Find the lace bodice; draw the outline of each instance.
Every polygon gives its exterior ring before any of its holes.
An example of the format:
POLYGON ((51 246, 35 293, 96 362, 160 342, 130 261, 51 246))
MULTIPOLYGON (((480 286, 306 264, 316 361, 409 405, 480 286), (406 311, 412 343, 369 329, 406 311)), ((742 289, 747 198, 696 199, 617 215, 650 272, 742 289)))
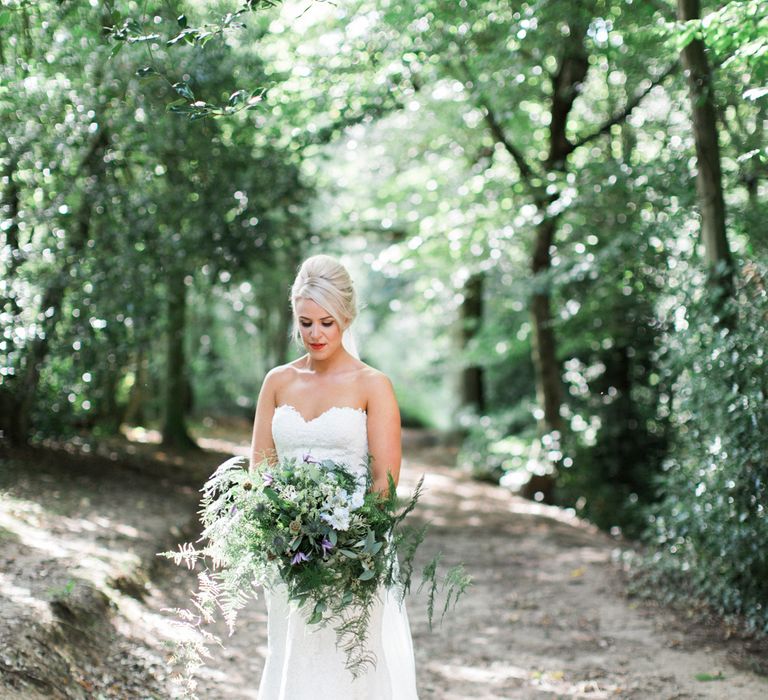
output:
POLYGON ((279 459, 290 458, 302 459, 307 453, 317 460, 330 459, 338 463, 345 463, 350 471, 360 476, 365 476, 368 452, 367 429, 367 413, 362 409, 346 406, 338 406, 332 407, 313 419, 307 421, 296 408, 288 404, 281 404, 275 408, 272 423, 272 436, 279 459))

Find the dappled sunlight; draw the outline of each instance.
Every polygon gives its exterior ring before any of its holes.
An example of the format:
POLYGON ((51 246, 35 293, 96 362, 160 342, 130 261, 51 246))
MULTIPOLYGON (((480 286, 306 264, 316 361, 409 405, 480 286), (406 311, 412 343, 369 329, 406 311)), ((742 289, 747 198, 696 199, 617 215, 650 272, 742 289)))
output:
POLYGON ((542 671, 500 662, 495 662, 489 666, 467 665, 449 663, 429 662, 428 667, 430 672, 440 676, 451 686, 457 686, 463 683, 478 684, 471 696, 475 698, 498 698, 497 692, 512 692, 512 687, 517 691, 528 691, 527 697, 533 698, 539 693, 556 694, 558 698, 587 698, 597 700, 614 696, 622 689, 620 685, 592 680, 569 679, 567 673, 561 670, 542 671), (484 694, 493 691, 494 695, 484 694))
POLYGON ((103 516, 95 516, 92 520, 59 515, 46 510, 36 503, 5 495, 0 503, 0 526, 18 538, 19 542, 52 557, 71 560, 73 572, 83 576, 95 583, 102 583, 117 572, 130 570, 140 563, 139 557, 134 553, 111 547, 109 543, 102 545, 97 544, 86 534, 102 531, 105 537, 115 532, 130 538, 149 537, 132 526, 116 523, 103 516), (82 537, 74 535, 87 535, 82 537))
POLYGON ((19 606, 28 606, 39 616, 39 620, 43 622, 49 622, 53 617, 50 607, 47 602, 35 597, 29 588, 16 585, 12 579, 4 573, 0 572, 0 596, 9 600, 13 603, 19 606))
POLYGON ((121 617, 115 619, 113 624, 118 631, 127 636, 139 636, 149 640, 167 640, 175 642, 193 639, 200 640, 200 635, 194 632, 190 627, 179 624, 171 613, 156 612, 147 608, 141 601, 122 595, 120 601, 121 617))
POLYGON ((222 454, 228 454, 247 457, 250 455, 250 445, 242 445, 224 439, 216 438, 208 438, 200 437, 195 440, 203 449, 222 454))
POLYGON ((544 522, 557 522, 586 534, 604 536, 594 525, 574 514, 573 510, 529 500, 515 495, 500 487, 472 480, 462 473, 448 467, 428 466, 415 460, 408 465, 399 488, 412 488, 423 472, 424 476, 424 493, 430 496, 424 499, 415 513, 422 515, 438 526, 456 526, 481 527, 487 524, 487 515, 493 514, 510 523, 509 514, 528 516, 544 522), (447 518, 443 513, 451 513, 447 518))
POLYGON ((162 439, 162 434, 159 430, 151 429, 147 429, 142 426, 131 426, 129 427, 123 427, 122 431, 123 433, 129 441, 146 444, 160 444, 162 439))

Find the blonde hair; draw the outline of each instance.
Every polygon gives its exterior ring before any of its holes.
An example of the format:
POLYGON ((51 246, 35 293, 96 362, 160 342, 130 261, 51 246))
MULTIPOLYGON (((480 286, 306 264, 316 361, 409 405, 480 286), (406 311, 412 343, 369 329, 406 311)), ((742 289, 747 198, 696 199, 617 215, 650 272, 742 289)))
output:
POLYGON ((308 258, 301 264, 291 289, 291 305, 293 313, 293 334, 296 341, 301 345, 301 340, 296 311, 296 302, 302 298, 312 300, 328 312, 337 322, 344 332, 357 316, 357 304, 356 295, 352 280, 346 268, 337 260, 331 256, 320 254, 308 258))

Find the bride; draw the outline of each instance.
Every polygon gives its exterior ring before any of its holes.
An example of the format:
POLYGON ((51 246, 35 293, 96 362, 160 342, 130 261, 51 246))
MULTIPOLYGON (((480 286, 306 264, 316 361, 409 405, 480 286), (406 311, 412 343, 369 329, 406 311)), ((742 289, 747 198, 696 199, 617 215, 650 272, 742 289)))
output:
MULTIPOLYGON (((400 413, 389 377, 359 360, 348 330, 356 315, 355 291, 347 270, 331 256, 315 255, 302 264, 290 292, 296 338, 308 352, 293 362, 272 369, 264 380, 257 403, 251 449, 251 466, 261 461, 305 456, 345 463, 358 477, 364 474, 366 459, 370 454, 374 490, 384 493, 388 488, 388 471, 398 481, 401 459, 400 413)), ((381 588, 370 622, 367 646, 376 662, 356 678, 345 667, 345 654, 337 648, 334 629, 307 624, 306 613, 288 601, 284 585, 279 584, 265 591, 268 615, 268 651, 257 700, 417 700, 412 642, 407 612, 396 591, 381 588)))

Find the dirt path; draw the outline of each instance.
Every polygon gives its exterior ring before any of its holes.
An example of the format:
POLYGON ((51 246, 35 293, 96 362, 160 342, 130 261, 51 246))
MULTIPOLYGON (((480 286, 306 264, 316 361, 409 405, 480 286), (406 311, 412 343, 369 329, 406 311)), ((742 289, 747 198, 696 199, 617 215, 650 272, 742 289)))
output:
MULTIPOLYGON (((420 554, 422 562, 442 549, 446 565, 463 561, 476 582, 455 613, 431 634, 427 628, 423 594, 408 599, 421 700, 588 698, 684 699, 708 698, 749 700, 768 697, 768 679, 737 667, 730 660, 734 645, 713 639, 670 612, 628 599, 612 556, 617 543, 592 527, 567 517, 562 510, 525 501, 493 486, 470 481, 445 467, 450 456, 435 449, 407 448, 401 487, 408 492, 423 472, 427 477, 419 514, 433 524, 420 554), (696 680, 698 674, 710 674, 720 680, 696 680)), ((152 553, 168 546, 194 516, 196 491, 175 475, 174 459, 154 453, 153 460, 164 459, 168 469, 159 477, 147 469, 149 454, 137 458, 143 470, 129 473, 85 465, 77 457, 63 467, 60 459, 29 474, 0 474, 0 698, 120 698, 126 700, 156 700, 173 697, 165 662, 174 630, 162 608, 188 604, 188 591, 197 584, 193 574, 159 559, 151 568, 152 553), (108 626, 87 620, 94 607, 108 607, 108 626), (65 629, 91 633, 72 651, 79 637, 66 636, 65 629), (141 572, 153 578, 143 586, 141 572)), ((227 645, 216 649, 200 675, 199 695, 206 700, 255 700, 266 648, 266 619, 261 599, 248 605, 232 638, 221 625, 217 630, 227 645)), ((231 442, 205 444, 221 452, 198 455, 197 479, 237 449, 231 442)))
MULTIPOLYGON (((726 657, 726 647, 715 648, 686 637, 672 613, 628 601, 611 556, 617 544, 595 528, 566 516, 562 509, 534 504, 493 486, 470 481, 444 466, 447 455, 419 448, 407 450, 401 486, 409 493, 422 473, 427 475, 419 515, 431 521, 430 535, 420 555, 422 562, 441 549, 448 565, 462 561, 474 577, 474 586, 454 614, 432 633, 427 628, 424 595, 413 595, 408 602, 416 656, 420 700, 461 700, 583 698, 683 699, 704 698, 755 700, 768 698, 768 679, 734 667, 726 657), (698 674, 721 676, 721 680, 696 680, 698 674)), ((236 700, 255 699, 266 647, 266 618, 262 601, 257 601, 242 615, 240 628, 216 654, 201 679, 201 698, 236 700)), ((175 571, 172 587, 183 587, 182 577, 175 571)))

